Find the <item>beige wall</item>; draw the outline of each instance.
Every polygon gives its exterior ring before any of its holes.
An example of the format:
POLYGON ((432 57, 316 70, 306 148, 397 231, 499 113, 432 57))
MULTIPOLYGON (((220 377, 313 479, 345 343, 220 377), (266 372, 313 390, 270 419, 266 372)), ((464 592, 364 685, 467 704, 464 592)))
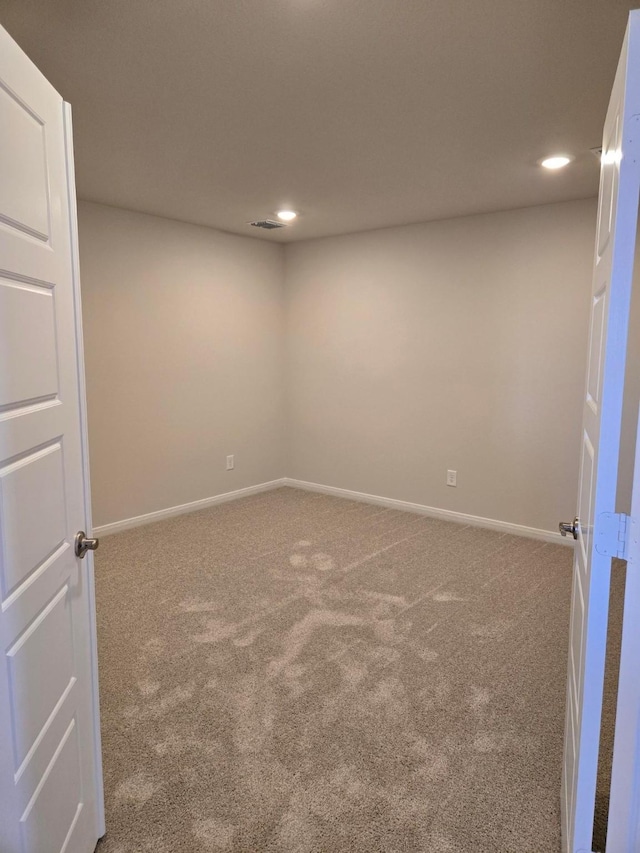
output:
POLYGON ((554 531, 559 519, 572 519, 576 505, 581 401, 584 385, 596 205, 594 199, 299 243, 287 247, 285 259, 288 343, 288 475, 294 478, 408 501, 554 531), (448 467, 458 471, 457 489, 444 485, 448 467))
POLYGON ((88 203, 78 205, 94 524, 100 525, 268 481, 283 475, 283 288, 282 247, 205 228, 88 203), (235 454, 235 471, 225 471, 226 454, 235 454))

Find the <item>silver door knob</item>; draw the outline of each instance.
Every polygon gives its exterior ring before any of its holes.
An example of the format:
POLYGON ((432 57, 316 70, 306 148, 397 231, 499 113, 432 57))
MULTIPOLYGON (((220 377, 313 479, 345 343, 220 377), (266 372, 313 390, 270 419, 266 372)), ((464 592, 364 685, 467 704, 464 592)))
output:
POLYGON ((87 538, 84 531, 79 531, 76 535, 74 548, 76 556, 82 559, 89 550, 95 551, 99 545, 99 539, 95 538, 87 538))
POLYGON ((570 533, 576 541, 578 538, 578 534, 580 522, 579 518, 575 517, 572 523, 559 522, 559 530, 562 536, 565 537, 570 533))

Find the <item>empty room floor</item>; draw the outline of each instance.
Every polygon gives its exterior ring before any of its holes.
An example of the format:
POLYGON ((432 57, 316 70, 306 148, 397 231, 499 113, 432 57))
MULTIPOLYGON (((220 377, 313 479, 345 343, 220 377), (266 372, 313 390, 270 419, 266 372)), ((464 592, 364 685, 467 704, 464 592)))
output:
POLYGON ((559 811, 572 553, 569 548, 314 493, 284 488, 104 538, 96 557, 96 575, 107 832, 98 853, 173 853, 179 851, 291 851, 302 853, 489 850, 518 853, 559 850, 559 811))

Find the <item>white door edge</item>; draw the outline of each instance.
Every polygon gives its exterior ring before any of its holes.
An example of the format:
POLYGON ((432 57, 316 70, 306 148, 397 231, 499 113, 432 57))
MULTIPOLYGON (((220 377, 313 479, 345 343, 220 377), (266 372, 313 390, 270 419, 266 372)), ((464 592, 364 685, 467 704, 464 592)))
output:
POLYGON ((634 470, 631 514, 628 531, 628 556, 623 615, 623 622, 615 732, 606 851, 610 853, 636 853, 640 848, 640 678, 639 674, 640 648, 640 417, 639 413, 634 470))
MULTIPOLYGON (((81 285, 80 279, 78 226, 72 127, 72 112, 70 103, 63 102, 63 111, 67 180, 70 221, 70 233, 77 356, 81 440, 84 489, 84 507, 88 536, 92 534, 92 516, 89 459, 88 422, 86 396, 85 366, 83 340, 81 285)), ((86 587, 90 620, 91 654, 93 721, 93 731, 97 836, 102 837, 105 833, 104 789, 100 724, 99 688, 94 568, 94 553, 90 551, 85 556, 86 587)))

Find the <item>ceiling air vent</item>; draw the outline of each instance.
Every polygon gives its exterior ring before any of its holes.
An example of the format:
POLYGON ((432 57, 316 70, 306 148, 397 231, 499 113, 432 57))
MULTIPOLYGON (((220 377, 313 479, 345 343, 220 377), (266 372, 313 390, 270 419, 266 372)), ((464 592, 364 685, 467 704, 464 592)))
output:
POLYGON ((248 223, 252 226, 269 230, 279 228, 286 227, 285 223, 272 220, 268 219, 258 220, 248 223))

